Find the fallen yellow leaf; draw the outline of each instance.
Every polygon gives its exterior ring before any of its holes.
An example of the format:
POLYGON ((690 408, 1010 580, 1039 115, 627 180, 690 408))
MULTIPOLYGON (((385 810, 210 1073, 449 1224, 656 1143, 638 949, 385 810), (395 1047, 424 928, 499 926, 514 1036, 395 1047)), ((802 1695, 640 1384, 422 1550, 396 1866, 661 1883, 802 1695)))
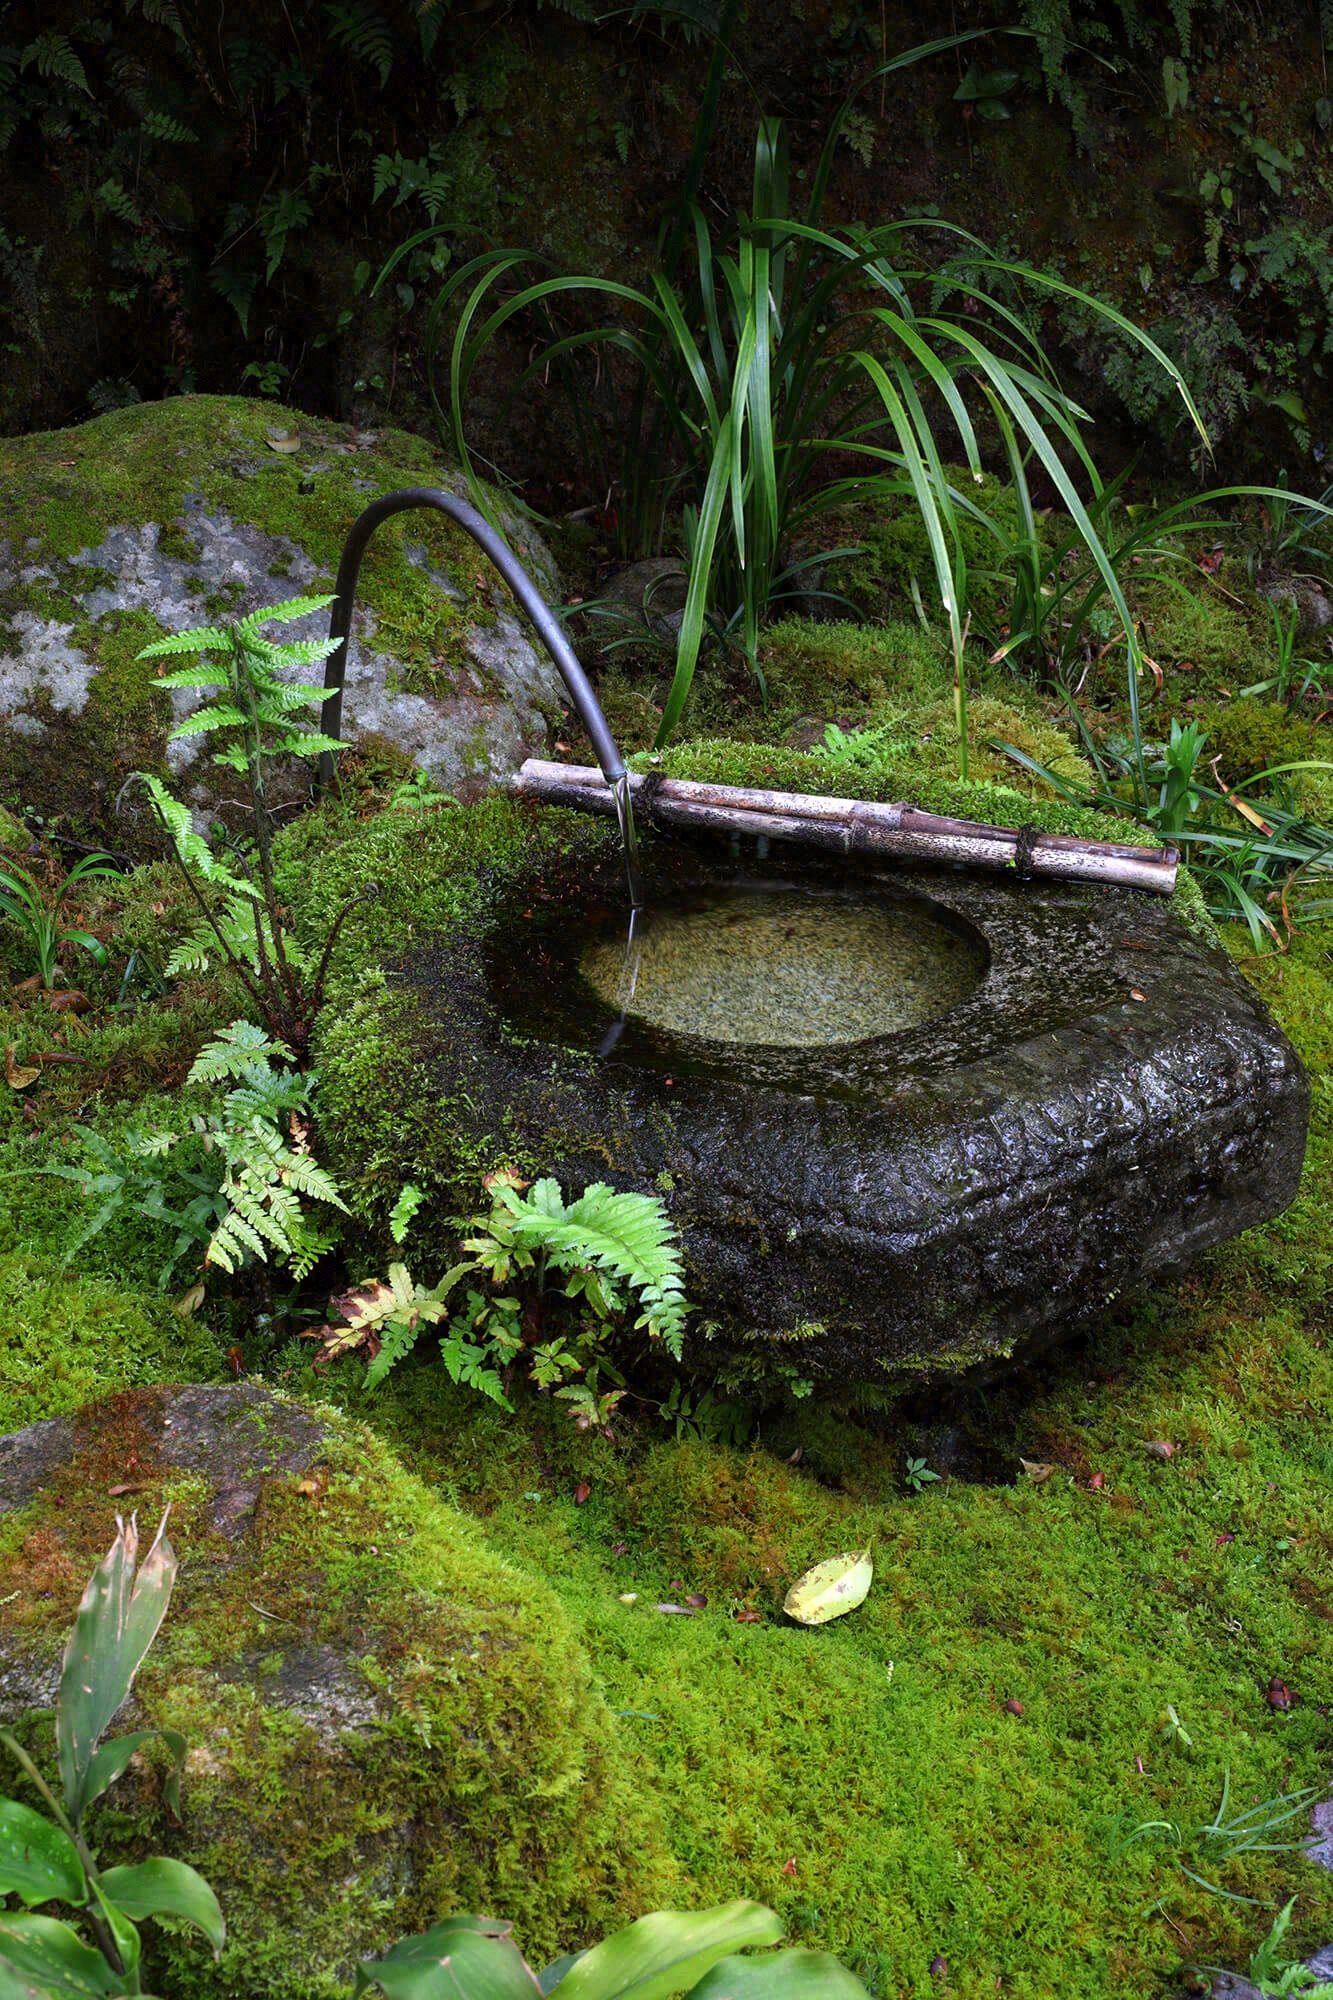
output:
POLYGON ((819 1625, 857 1608, 867 1596, 873 1577, 871 1551, 867 1549, 837 1556, 814 1566, 791 1586, 784 1601, 784 1612, 797 1622, 807 1625, 819 1625))

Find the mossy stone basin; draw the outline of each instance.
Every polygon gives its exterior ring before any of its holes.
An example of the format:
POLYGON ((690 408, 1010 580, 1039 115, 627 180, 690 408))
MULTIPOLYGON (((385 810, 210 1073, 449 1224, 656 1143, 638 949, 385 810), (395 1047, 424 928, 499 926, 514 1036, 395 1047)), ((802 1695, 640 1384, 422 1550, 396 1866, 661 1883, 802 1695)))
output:
POLYGON ((568 1191, 595 1179, 661 1193, 684 1238, 691 1296, 717 1330, 711 1352, 782 1358, 803 1376, 872 1382, 905 1370, 960 1368, 1089 1319, 1124 1290, 1182 1272, 1202 1250, 1282 1210, 1297 1192, 1310 1090, 1297 1056, 1225 953, 1149 893, 916 868, 866 872, 660 838, 647 855, 651 911, 637 966, 624 954, 624 902, 614 855, 576 838, 563 856, 544 846, 504 875, 481 923, 411 953, 390 975, 411 989, 419 1035, 415 1071, 446 1106, 461 1160, 512 1159, 555 1174, 568 1191), (799 975, 808 954, 777 949, 802 927, 839 945, 834 999, 822 1015, 817 983, 775 999, 779 965, 799 975), (871 974, 895 949, 924 993, 894 1015, 893 979, 871 974), (735 929, 750 942, 740 984, 718 981, 719 940, 735 929), (644 967, 674 930, 675 973, 644 983, 644 967))

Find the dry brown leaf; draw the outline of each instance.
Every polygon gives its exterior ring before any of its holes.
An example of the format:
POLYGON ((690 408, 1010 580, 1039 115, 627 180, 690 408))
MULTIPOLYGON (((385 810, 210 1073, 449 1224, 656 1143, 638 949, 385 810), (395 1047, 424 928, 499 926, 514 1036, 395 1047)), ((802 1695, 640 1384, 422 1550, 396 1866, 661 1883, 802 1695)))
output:
POLYGON ((1035 1484, 1040 1484, 1050 1478, 1056 1469, 1053 1464, 1029 1461, 1020 1457, 1019 1462, 1029 1480, 1035 1484))
POLYGON ((16 1061, 16 1044, 10 1043, 5 1048, 5 1069, 6 1081, 11 1088, 18 1090, 23 1089, 38 1079, 41 1074, 40 1067, 20 1067, 16 1061))

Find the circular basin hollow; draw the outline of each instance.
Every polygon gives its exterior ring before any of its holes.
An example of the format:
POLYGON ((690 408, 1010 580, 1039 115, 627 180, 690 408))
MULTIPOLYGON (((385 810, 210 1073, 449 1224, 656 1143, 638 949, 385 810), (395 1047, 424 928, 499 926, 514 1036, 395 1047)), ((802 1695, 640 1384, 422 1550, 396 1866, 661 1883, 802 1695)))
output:
POLYGON ((730 1044, 800 1047, 856 1042, 901 1032, 945 1013, 971 994, 986 973, 984 948, 917 900, 901 903, 816 893, 789 885, 751 885, 640 913, 632 933, 597 937, 583 953, 579 970, 606 1005, 664 1031, 730 1044))

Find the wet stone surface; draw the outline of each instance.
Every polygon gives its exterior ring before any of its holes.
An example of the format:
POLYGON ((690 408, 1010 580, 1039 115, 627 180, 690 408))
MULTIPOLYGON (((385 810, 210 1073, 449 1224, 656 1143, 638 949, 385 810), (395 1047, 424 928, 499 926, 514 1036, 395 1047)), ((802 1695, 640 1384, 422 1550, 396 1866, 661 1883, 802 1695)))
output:
MULTIPOLYGON (((1167 901, 1146 892, 917 869, 857 873, 769 862, 662 839, 650 853, 650 901, 666 909, 762 878, 896 908, 925 905, 933 920, 981 940, 988 967, 953 1007, 890 1033, 799 1044, 728 1042, 621 1013, 586 977, 588 950, 623 922, 615 869, 574 881, 549 868, 519 871, 483 935, 426 947, 393 973, 424 995, 431 1019, 420 1051, 466 1147, 505 1157, 529 1145, 569 1191, 595 1180, 660 1192, 683 1234, 691 1298, 724 1330, 709 1352, 782 1342, 781 1355, 811 1376, 874 1381, 904 1370, 959 1369, 1096 1318, 1121 1292, 1181 1274, 1201 1251, 1283 1210, 1295 1195, 1303 1158, 1310 1086, 1293 1050, 1225 953, 1186 930, 1167 901)), ((416 1107, 403 1104, 403 1132, 415 1131, 416 1107)))

